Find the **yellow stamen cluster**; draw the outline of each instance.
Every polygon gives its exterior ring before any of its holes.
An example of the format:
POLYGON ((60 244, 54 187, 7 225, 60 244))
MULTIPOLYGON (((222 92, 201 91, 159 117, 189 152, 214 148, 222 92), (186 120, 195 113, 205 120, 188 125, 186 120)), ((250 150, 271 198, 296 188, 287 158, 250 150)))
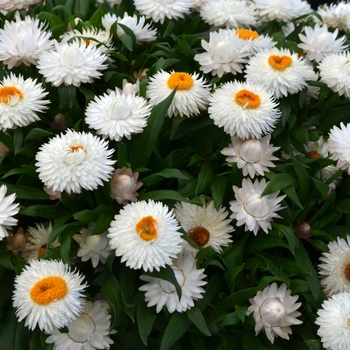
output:
POLYGON ((244 89, 239 91, 235 94, 235 101, 239 104, 245 108, 251 109, 252 108, 257 108, 261 103, 260 97, 249 90, 244 89))
POLYGON ((35 302, 41 305, 46 305, 54 301, 62 299, 68 292, 68 288, 65 280, 58 276, 52 276, 50 277, 46 277, 37 282, 32 288, 30 292, 31 299, 35 302))
POLYGON ((277 70, 283 70, 285 69, 293 63, 292 58, 289 56, 283 56, 275 55, 271 55, 268 59, 268 63, 269 63, 271 67, 277 70))
POLYGON ((9 104, 11 102, 12 98, 17 96, 21 99, 23 98, 23 94, 20 90, 13 86, 4 86, 0 88, 0 101, 3 103, 9 104))
POLYGON ((248 40, 254 40, 260 37, 260 35, 256 32, 252 30, 246 29, 237 29, 235 32, 236 36, 237 34, 241 39, 248 40))
POLYGON ((208 230, 205 227, 201 226, 197 226, 188 231, 188 234, 192 240, 196 243, 198 247, 202 247, 206 244, 207 244, 210 238, 210 234, 208 230))
POLYGON ((177 87, 178 90, 188 90, 192 87, 194 83, 194 79, 188 74, 183 72, 177 72, 171 74, 167 82, 167 84, 170 89, 174 89, 177 87))
POLYGON ((136 230, 139 235, 142 239, 146 241, 150 241, 156 239, 158 235, 157 232, 156 226, 157 222, 152 216, 146 216, 141 219, 136 225, 136 230))

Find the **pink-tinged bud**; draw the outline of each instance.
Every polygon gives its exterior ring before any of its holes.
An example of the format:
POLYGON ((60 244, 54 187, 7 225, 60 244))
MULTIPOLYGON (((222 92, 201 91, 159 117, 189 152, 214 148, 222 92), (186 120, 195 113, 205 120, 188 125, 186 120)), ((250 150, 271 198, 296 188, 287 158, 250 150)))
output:
POLYGON ((17 232, 18 233, 13 234, 12 232, 8 232, 10 236, 6 237, 7 240, 6 249, 11 252, 15 255, 17 255, 25 250, 27 242, 28 236, 23 232, 23 228, 19 228, 17 232))
POLYGON ((68 124, 65 118, 65 115, 61 113, 55 114, 54 121, 49 124, 50 127, 59 129, 59 130, 63 131, 67 129, 68 125, 68 124))
POLYGON ((273 297, 275 298, 269 298, 265 300, 262 304, 260 308, 260 313, 262 321, 273 327, 276 326, 280 326, 286 323, 285 320, 288 315, 286 306, 284 304, 278 297, 273 297))
POLYGON ((261 158, 263 157, 264 153, 263 145, 262 144, 259 140, 251 139, 244 142, 240 145, 239 150, 240 158, 244 159, 247 163, 258 163, 261 158))
POLYGON ((116 200, 119 204, 126 205, 129 201, 136 202, 139 194, 136 191, 144 184, 141 182, 137 182, 139 174, 137 173, 132 173, 132 169, 123 167, 125 168, 116 170, 112 177, 110 181, 111 187, 111 197, 116 200))
POLYGON ((1 142, 0 143, 0 156, 2 156, 10 150, 1 142))
POLYGON ((52 200, 61 200, 61 192, 57 190, 53 190, 53 189, 46 186, 44 186, 43 189, 49 196, 49 199, 52 200))

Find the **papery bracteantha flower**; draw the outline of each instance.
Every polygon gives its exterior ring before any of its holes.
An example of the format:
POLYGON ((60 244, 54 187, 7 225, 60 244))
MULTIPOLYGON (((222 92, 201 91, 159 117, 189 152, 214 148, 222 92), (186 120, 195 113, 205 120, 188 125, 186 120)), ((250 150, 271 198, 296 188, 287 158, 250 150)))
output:
POLYGON ((173 99, 167 113, 168 117, 177 116, 181 116, 179 117, 198 115, 202 110, 206 108, 210 94, 209 86, 207 84, 205 80, 196 73, 191 74, 183 72, 171 72, 169 73, 162 70, 151 77, 147 86, 146 94, 149 99, 150 106, 155 106, 164 100, 177 88, 173 99))
POLYGON ((24 9, 24 10, 28 10, 29 7, 40 3, 44 0, 1 0, 0 3, 0 10, 7 11, 12 11, 24 9))
POLYGON ((14 202, 16 198, 16 194, 14 193, 6 196, 7 189, 7 185, 0 185, 0 210, 1 214, 0 221, 0 241, 5 237, 9 235, 7 230, 16 225, 18 220, 13 217, 19 212, 19 207, 18 209, 19 204, 14 202))
POLYGON ((110 320, 111 316, 108 314, 107 310, 99 300, 94 302, 88 301, 85 305, 84 309, 75 320, 68 323, 66 331, 55 328, 48 338, 46 339, 46 343, 54 344, 53 350, 66 350, 70 349, 83 350, 110 349, 110 345, 114 343, 112 339, 109 336, 110 320))
POLYGON ((299 36, 301 43, 297 45, 306 53, 306 56, 309 60, 313 60, 318 63, 327 55, 339 53, 347 49, 348 46, 344 44, 346 40, 346 36, 343 36, 337 39, 338 33, 338 28, 333 32, 329 32, 326 23, 321 27, 317 22, 314 27, 304 26, 304 34, 300 33, 299 36))
POLYGON ((103 232, 105 233, 91 235, 92 232, 96 224, 93 222, 88 225, 88 226, 81 229, 78 234, 74 234, 73 238, 79 245, 77 256, 80 257, 82 262, 86 261, 91 260, 92 265, 95 269, 99 263, 105 264, 108 256, 111 250, 108 241, 107 235, 108 231, 103 232))
POLYGON ((139 195, 136 191, 144 184, 141 182, 137 182, 139 174, 138 172, 133 173, 131 169, 124 167, 120 169, 117 169, 112 176, 110 180, 111 193, 111 197, 115 200, 120 204, 125 205, 129 202, 136 202, 139 195))
POLYGON ((264 172, 268 172, 270 167, 276 167, 272 161, 280 159, 272 155, 281 147, 273 147, 270 143, 271 135, 268 135, 260 139, 253 139, 243 140, 233 136, 230 138, 232 143, 221 151, 222 155, 228 156, 225 160, 229 163, 236 163, 239 169, 242 169, 243 176, 249 175, 252 179, 257 175, 264 175, 264 172))
POLYGON ((45 106, 51 102, 47 99, 45 99, 48 93, 43 89, 42 84, 30 78, 25 79, 20 74, 17 78, 12 72, 0 82, 0 130, 14 129, 18 127, 26 126, 41 119, 40 118, 37 113, 47 111, 45 110, 49 107, 45 106))
POLYGON ((301 303, 295 303, 299 297, 298 295, 291 296, 291 292, 284 283, 278 287, 276 283, 272 283, 271 285, 266 287, 263 291, 258 291, 255 297, 250 299, 251 306, 250 306, 245 314, 250 315, 252 312, 255 322, 255 331, 257 336, 263 329, 272 345, 276 336, 278 336, 284 339, 289 339, 289 334, 293 334, 290 326, 302 324, 302 322, 296 318, 302 314, 296 310, 301 306, 301 303))
POLYGON ((237 226, 245 225, 245 231, 251 231, 256 235, 260 228, 266 233, 272 228, 271 223, 274 218, 281 218, 276 212, 282 209, 280 203, 285 197, 285 195, 278 197, 279 191, 263 196, 261 196, 268 183, 266 181, 264 177, 260 182, 257 178, 254 182, 249 178, 247 179, 243 179, 241 188, 233 185, 233 189, 235 194, 235 200, 230 202, 230 209, 232 212, 231 218, 236 219, 237 221, 237 226))
POLYGON ((271 49, 277 44, 267 35, 259 35, 256 31, 244 28, 240 28, 236 30, 235 29, 234 34, 240 38, 240 40, 244 42, 244 43, 248 43, 250 47, 250 52, 253 54, 265 49, 271 49))
POLYGON ((57 135, 47 143, 41 146, 36 155, 36 164, 40 180, 47 186, 54 190, 65 191, 68 193, 80 193, 81 189, 94 190, 105 181, 109 179, 114 169, 113 168, 114 161, 110 159, 113 151, 108 149, 108 142, 90 133, 78 132, 70 129, 64 134, 57 135))
POLYGON ((323 58, 318 67, 320 72, 320 80, 325 83, 326 83, 328 87, 341 96, 343 95, 347 98, 350 98, 350 52, 344 52, 336 54, 331 54, 323 58))
POLYGON ((85 121, 91 129, 95 129, 97 133, 112 140, 120 141, 124 137, 130 140, 132 135, 142 133, 147 124, 147 120, 151 113, 151 107, 145 98, 131 94, 126 95, 122 93, 121 94, 117 88, 113 91, 109 91, 101 96, 95 96, 94 100, 90 101, 86 109, 85 116, 86 114, 85 121))
POLYGON ((289 94, 295 94, 303 89, 307 85, 306 81, 310 79, 310 72, 311 68, 304 59, 300 58, 296 53, 292 53, 287 49, 272 48, 271 50, 264 50, 259 52, 249 60, 245 72, 246 81, 249 83, 255 83, 260 84, 263 86, 277 98, 280 98, 289 94))
POLYGON ((248 57, 251 55, 250 46, 247 42, 240 40, 239 36, 235 35, 232 30, 221 29, 217 32, 210 32, 209 37, 209 42, 201 39, 201 45, 205 52, 194 55, 194 59, 201 65, 200 70, 206 73, 210 73, 214 76, 217 75, 220 79, 224 74, 231 73, 235 75, 242 72, 243 64, 248 63, 248 57))
POLYGON ((332 296, 323 302, 321 307, 317 312, 318 316, 315 321, 319 328, 317 332, 325 349, 330 350, 342 350, 349 349, 350 345, 350 322, 349 318, 350 310, 350 292, 343 292, 332 296))
MULTIPOLYGON (((317 12, 321 17, 324 24, 325 24, 329 27, 334 29, 338 29, 348 34, 350 33, 350 2, 340 1, 337 3, 335 2, 330 4, 326 4, 318 7, 317 12)), ((318 19, 315 15, 315 20, 318 21, 318 19)))
POLYGON ((33 65, 37 65, 40 53, 41 54, 52 49, 53 43, 50 39, 51 32, 46 30, 47 25, 37 19, 34 19, 29 16, 27 16, 22 20, 17 12, 15 16, 15 20, 11 22, 5 20, 4 28, 0 30, 0 61, 10 69, 23 63, 27 66, 33 65))
POLYGON ((42 330, 46 332, 52 332, 55 327, 59 328, 64 327, 78 316, 83 309, 85 302, 83 298, 83 294, 86 285, 83 281, 83 276, 76 271, 72 271, 70 267, 61 261, 55 260, 32 260, 24 268, 20 275, 15 278, 13 298, 13 307, 17 309, 16 314, 19 321, 25 319, 25 325, 33 331, 37 325, 42 330))
POLYGON ((268 93, 260 84, 246 83, 242 83, 237 80, 232 82, 228 82, 220 86, 212 95, 209 100, 209 107, 208 109, 209 117, 214 120, 214 124, 225 129, 223 130, 232 136, 236 136, 242 139, 256 138, 259 139, 265 134, 271 133, 281 114, 277 104, 271 93, 268 93))
POLYGON ((121 94, 127 95, 131 94, 135 94, 136 95, 139 93, 140 89, 140 82, 137 78, 135 83, 131 83, 129 82, 125 79, 123 79, 122 88, 116 88, 119 92, 121 94))
MULTIPOLYGON (((228 213, 224 207, 220 207, 217 211, 213 201, 209 201, 201 206, 184 202, 175 204, 175 208, 174 212, 182 227, 187 234, 195 243, 200 248, 205 248, 210 246, 218 253, 222 253, 222 247, 228 246, 232 241, 232 236, 230 233, 234 231, 233 225, 228 224, 232 221, 228 218, 228 213)), ((184 240, 184 247, 195 255, 199 251, 184 240)))
POLYGON ((178 20, 180 18, 184 18, 184 15, 189 14, 194 1, 195 0, 134 0, 134 5, 137 11, 142 15, 146 16, 146 18, 151 18, 153 22, 159 22, 163 25, 165 18, 178 20))
POLYGON ((38 65, 39 73, 43 75, 46 81, 50 83, 54 86, 59 86, 63 84, 68 86, 71 85, 79 87, 83 83, 91 83, 95 78, 99 78, 102 74, 100 71, 107 68, 107 64, 105 64, 107 57, 102 51, 101 49, 93 45, 85 45, 77 40, 69 44, 67 43, 55 43, 54 49, 44 52, 39 56, 38 65))
POLYGON ((194 301, 203 298, 202 294, 206 291, 201 287, 208 283, 203 279, 207 276, 203 273, 205 269, 196 269, 196 259, 189 252, 184 254, 180 254, 177 258, 173 260, 171 267, 173 269, 176 279, 180 286, 182 294, 180 299, 173 284, 166 280, 145 275, 141 275, 140 279, 147 282, 147 283, 140 287, 139 290, 145 292, 145 299, 148 307, 156 306, 156 312, 159 313, 164 305, 171 314, 176 311, 182 313, 194 306, 194 301))
POLYGON ((109 229, 110 246, 115 252, 116 256, 121 256, 121 262, 126 262, 126 266, 136 270, 141 268, 145 271, 159 270, 167 264, 171 265, 173 260, 182 249, 182 240, 179 225, 173 214, 166 205, 151 200, 149 201, 140 201, 127 204, 114 218, 109 229))

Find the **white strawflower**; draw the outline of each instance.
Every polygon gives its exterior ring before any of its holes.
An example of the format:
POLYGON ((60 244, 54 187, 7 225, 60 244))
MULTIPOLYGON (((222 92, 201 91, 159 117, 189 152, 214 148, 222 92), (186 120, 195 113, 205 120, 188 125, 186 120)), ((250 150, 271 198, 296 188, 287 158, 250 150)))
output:
POLYGON ((242 170, 244 176, 249 175, 252 179, 257 175, 264 175, 264 172, 268 172, 270 167, 276 167, 272 161, 280 159, 272 155, 281 147, 273 147, 270 143, 271 135, 268 135, 258 140, 254 139, 242 140, 233 135, 231 138, 232 143, 221 151, 223 155, 227 156, 226 161, 230 163, 237 163, 238 168, 242 170))
POLYGON ((272 48, 274 49, 260 51, 253 57, 250 60, 246 67, 246 78, 247 82, 260 84, 273 94, 276 98, 280 98, 289 94, 294 94, 300 91, 307 85, 306 81, 309 80, 311 67, 295 53, 291 53, 288 49, 282 49, 272 48))
MULTIPOLYGON (((348 2, 341 1, 337 3, 327 4, 321 7, 319 6, 317 10, 318 14, 322 17, 322 21, 330 28, 336 28, 348 34, 350 33, 350 3, 348 2)), ((314 17, 317 22, 318 18, 314 17)))
POLYGON ((106 1, 110 6, 117 5, 119 5, 120 4, 122 0, 96 0, 100 3, 102 3, 106 1))
MULTIPOLYGON (((215 207, 214 201, 210 201, 201 206, 184 202, 175 204, 175 208, 174 212, 182 227, 188 235, 196 244, 200 248, 205 248, 210 246, 218 253, 222 253, 222 247, 228 246, 232 241, 232 237, 229 233, 234 231, 234 227, 229 224, 231 220, 227 219, 228 213, 224 207, 220 207, 217 211, 215 207)), ((185 248, 189 250, 195 255, 199 251, 190 245, 184 240, 185 248)))
MULTIPOLYGON (((140 90, 140 81, 137 79, 135 83, 131 83, 129 82, 125 79, 123 79, 123 87, 122 89, 118 88, 115 88, 120 92, 118 93, 126 95, 133 94, 138 95, 138 94, 140 90)), ((110 91, 108 90, 107 90, 108 92, 110 91)))
POLYGON ((39 177, 45 185, 61 192, 64 190, 70 193, 80 193, 81 189, 94 190, 105 181, 109 179, 113 170, 112 164, 115 162, 109 159, 114 150, 108 150, 108 142, 101 139, 89 133, 67 130, 66 134, 61 134, 54 137, 47 143, 40 147, 39 151, 36 155, 36 166, 38 167, 39 177))
POLYGON ((60 86, 61 84, 79 86, 83 83, 92 83, 94 78, 98 78, 103 74, 99 71, 107 68, 107 66, 104 62, 107 60, 107 56, 98 48, 93 45, 84 45, 77 40, 70 44, 66 43, 59 43, 55 42, 55 49, 48 51, 42 53, 39 58, 38 65, 39 73, 43 75, 48 83, 49 82, 54 86, 60 86))
POLYGON ((21 20, 18 11, 15 16, 15 20, 11 22, 5 21, 4 28, 0 30, 0 61, 10 69, 23 63, 27 66, 33 65, 37 65, 40 53, 41 54, 52 49, 53 43, 50 39, 51 32, 44 29, 48 26, 36 19, 32 19, 30 16, 26 16, 24 20, 21 20))
POLYGON ((350 98, 350 52, 343 52, 338 54, 331 54, 323 58, 318 67, 320 72, 321 81, 327 84, 328 87, 341 96, 343 95, 347 98, 350 98))
POLYGON ((338 33, 338 28, 333 33, 328 31, 327 25, 319 26, 321 25, 317 24, 313 28, 308 26, 304 27, 305 35, 300 33, 299 37, 302 42, 297 46, 302 49, 306 54, 307 58, 316 62, 319 62, 327 55, 339 53, 346 49, 347 49, 348 45, 343 45, 347 38, 344 36, 337 39, 338 33))
POLYGON ((244 42, 244 43, 248 43, 250 47, 250 52, 253 54, 265 49, 269 49, 273 48, 276 44, 269 36, 265 35, 260 35, 255 31, 248 29, 243 29, 241 28, 234 31, 234 34, 240 38, 240 40, 244 42))
POLYGON ((174 19, 184 18, 184 15, 190 13, 190 9, 193 5, 194 0, 134 0, 134 5, 141 15, 145 15, 147 18, 151 18, 155 22, 159 22, 163 25, 165 18, 174 19))
POLYGON ((39 112, 43 112, 49 107, 45 106, 51 102, 44 99, 48 93, 43 89, 42 84, 30 78, 25 79, 20 74, 17 78, 12 72, 0 82, 0 130, 14 129, 18 127, 26 126, 41 119, 40 118, 37 113, 39 112))
POLYGON ((209 100, 210 104, 208 110, 210 118, 214 120, 215 125, 224 128, 224 131, 232 136, 236 136, 242 139, 255 138, 261 138, 263 134, 267 134, 271 132, 279 118, 281 113, 277 107, 278 105, 271 94, 266 92, 264 88, 258 84, 242 83, 238 81, 228 82, 220 86, 212 95, 209 100))
POLYGON ((93 222, 86 227, 82 228, 79 232, 79 234, 75 234, 73 237, 74 240, 79 243, 79 248, 77 254, 78 257, 80 257, 82 262, 86 261, 91 260, 92 265, 95 269, 100 261, 104 265, 108 256, 111 250, 109 246, 108 241, 107 235, 108 231, 101 234, 95 235, 91 235, 91 233, 95 227, 95 223, 93 222))
POLYGON ((19 10, 23 9, 28 10, 29 7, 40 3, 44 0, 0 0, 0 10, 7 11, 12 11, 19 10))
POLYGON ((276 283, 272 283, 271 285, 266 287, 263 291, 258 291, 256 296, 250 299, 251 306, 250 306, 245 314, 250 315, 252 312, 255 322, 255 329, 256 335, 260 333, 260 331, 264 330, 267 337, 273 345, 275 336, 278 336, 284 339, 289 339, 289 334, 292 334, 291 325, 295 325, 302 324, 302 322, 296 318, 302 314, 296 310, 301 306, 301 303, 295 303, 299 297, 299 295, 291 296, 291 292, 284 283, 279 288, 276 283))
POLYGON ((91 129, 97 130, 97 134, 101 134, 103 137, 107 137, 113 140, 119 141, 124 137, 131 140, 131 135, 134 134, 142 133, 147 124, 147 120, 151 112, 151 107, 145 98, 131 94, 125 95, 116 88, 115 90, 100 96, 95 96, 94 100, 90 101, 86 109, 85 116, 86 114, 85 121, 91 129))
POLYGON ((180 300, 179 298, 174 285, 166 280, 145 275, 140 276, 141 280, 148 282, 138 289, 145 292, 145 299, 148 307, 156 306, 156 312, 159 313, 164 305, 170 313, 176 312, 184 312, 194 306, 194 301, 203 298, 202 294, 206 291, 201 287, 208 282, 202 280, 207 276, 203 274, 204 269, 196 269, 196 261, 190 253, 186 254, 180 254, 177 258, 173 260, 171 267, 173 270, 177 281, 181 288, 182 294, 180 300))
POLYGON ((242 188, 233 185, 236 200, 230 202, 230 209, 233 213, 230 217, 237 220, 237 226, 241 226, 245 224, 245 231, 252 231, 256 235, 260 227, 266 233, 272 228, 271 223, 274 218, 281 218, 276 212, 283 209, 279 203, 285 198, 285 195, 278 197, 279 191, 266 195, 262 197, 261 195, 268 184, 264 178, 260 182, 256 179, 253 184, 250 178, 242 180, 242 188))
POLYGON ((201 42, 202 47, 206 52, 197 54, 193 57, 201 65, 200 70, 207 74, 211 72, 212 76, 217 75, 220 79, 224 74, 231 73, 235 75, 242 72, 243 64, 248 63, 248 58, 251 54, 249 43, 243 41, 231 30, 221 29, 217 32, 210 32, 209 37, 209 43, 202 39, 201 42))
POLYGON ((141 268, 145 271, 149 271, 158 270, 168 264, 172 264, 172 260, 182 250, 182 241, 178 223, 169 208, 161 203, 150 200, 131 203, 123 207, 111 223, 108 236, 110 240, 109 244, 115 251, 116 256, 121 256, 121 262, 126 262, 126 266, 136 270, 141 268))
POLYGON ((171 72, 169 73, 162 70, 150 77, 146 93, 147 97, 151 106, 154 106, 166 99, 171 94, 176 87, 177 89, 175 95, 169 108, 167 114, 169 117, 176 116, 181 116, 179 117, 197 115, 206 108, 210 94, 209 87, 206 82, 198 73, 190 74, 183 72, 171 72))
POLYGON ((330 350, 345 350, 350 348, 350 293, 348 292, 336 294, 323 302, 321 308, 317 312, 318 316, 314 323, 320 326, 317 333, 321 340, 325 349, 330 350))
POLYGON ((13 203, 16 198, 16 194, 12 194, 8 196, 5 196, 7 191, 7 185, 0 185, 0 210, 1 214, 0 223, 0 241, 5 237, 9 236, 7 229, 10 229, 11 227, 16 225, 18 220, 13 217, 15 215, 19 212, 18 203, 13 203))
POLYGON ((84 305, 83 292, 87 284, 83 284, 83 276, 71 270, 69 266, 61 261, 53 260, 32 260, 25 267, 21 273, 15 278, 13 300, 13 307, 17 309, 16 314, 20 322, 26 317, 25 326, 32 330, 38 325, 40 329, 46 332, 52 332, 55 327, 59 328, 64 327, 78 316, 83 309, 84 305))

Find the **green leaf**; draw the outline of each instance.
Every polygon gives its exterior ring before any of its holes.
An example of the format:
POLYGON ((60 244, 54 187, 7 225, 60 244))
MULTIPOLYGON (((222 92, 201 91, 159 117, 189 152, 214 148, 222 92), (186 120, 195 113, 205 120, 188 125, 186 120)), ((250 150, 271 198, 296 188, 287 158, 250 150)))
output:
POLYGON ((159 200, 172 200, 182 202, 193 202, 188 199, 180 194, 179 192, 171 190, 156 190, 158 191, 153 191, 144 193, 139 195, 138 200, 147 200, 151 199, 156 201, 159 200))
POLYGON ((323 182, 314 178, 311 178, 312 182, 314 183, 315 187, 319 192, 321 195, 322 199, 325 199, 329 190, 329 186, 323 182))
POLYGON ((232 292, 235 288, 235 280, 237 276, 243 269, 245 265, 246 264, 242 264, 242 265, 234 267, 228 270, 224 275, 225 280, 229 288, 230 292, 232 292))
POLYGON ((283 173, 280 174, 274 175, 265 188, 261 196, 264 196, 275 192, 284 189, 289 186, 297 187, 297 182, 295 178, 290 175, 283 173))
POLYGON ((21 168, 15 168, 11 170, 1 177, 3 179, 10 176, 18 174, 29 174, 35 176, 36 176, 36 167, 34 166, 21 165, 21 168))
POLYGON ((95 226, 90 234, 93 235, 97 234, 101 234, 108 230, 108 229, 110 226, 111 222, 113 219, 114 215, 112 211, 100 211, 98 218, 95 224, 95 226))
POLYGON ((219 209, 223 202, 223 198, 226 192, 226 189, 229 181, 227 177, 221 176, 216 176, 213 181, 209 187, 210 190, 214 201, 216 209, 219 210, 219 209))
POLYGON ((141 303, 137 309, 136 317, 137 321, 138 328, 139 334, 143 343, 147 346, 148 342, 148 337, 152 330, 155 319, 156 321, 156 316, 152 310, 152 309, 147 306, 145 302, 141 303))
MULTIPOLYGON (((5 184, 7 187, 9 195, 10 194, 15 193, 17 198, 20 199, 46 200, 49 199, 49 196, 44 190, 31 187, 27 186, 15 185, 8 184, 6 183, 0 182, 0 185, 5 184)), ((37 208, 38 206, 34 205, 36 206, 29 207, 26 209, 33 208, 37 208)), ((45 206, 45 208, 48 207, 52 207, 50 206, 45 206)), ((21 214, 23 213, 21 209, 21 214)), ((27 215, 29 214, 24 214, 27 215)))
POLYGON ((51 205, 35 205, 25 208, 21 209, 21 215, 29 216, 34 217, 40 217, 48 219, 55 219, 67 214, 68 213, 66 209, 62 208, 61 206, 51 205))
POLYGON ((81 211, 74 214, 73 217, 75 219, 83 223, 87 224, 91 222, 96 220, 98 216, 98 213, 86 209, 86 210, 81 211))
POLYGON ((263 346, 263 345, 257 337, 253 335, 253 337, 251 332, 245 331, 244 333, 243 331, 242 338, 243 346, 244 350, 249 350, 256 349, 263 350, 267 350, 267 348, 263 346))
POLYGON ((191 178, 189 175, 188 175, 183 171, 177 169, 167 168, 165 170, 164 168, 161 172, 155 173, 142 179, 143 184, 144 183, 149 182, 156 179, 160 177, 167 178, 172 178, 183 179, 187 180, 191 178))
POLYGON ((243 323, 244 323, 246 315, 247 307, 243 307, 239 305, 235 305, 235 308, 237 315, 241 321, 243 323))
POLYGON ((23 141, 23 130, 22 128, 19 128, 15 129, 13 138, 14 142, 14 154, 18 154, 17 153, 20 149, 22 145, 23 141))
POLYGON ((74 3, 73 14, 74 14, 78 17, 84 20, 87 17, 89 9, 90 1, 86 0, 75 0, 74 3))
POLYGON ((15 270, 15 269, 11 261, 11 257, 10 253, 6 248, 4 245, 0 245, 0 265, 4 267, 9 270, 15 270))
POLYGON ((195 306, 193 307, 187 311, 187 314, 192 323, 204 334, 207 336, 211 336, 210 330, 208 328, 204 318, 200 310, 195 306))
POLYGON ((210 163, 204 163, 206 164, 202 165, 201 169, 198 175, 198 180, 195 191, 195 196, 196 196, 203 193, 207 187, 211 184, 214 178, 214 172, 212 167, 210 163))
POLYGON ((282 233, 286 237, 289 244, 289 248, 290 250, 293 254, 294 255, 296 243, 296 237, 292 228, 284 225, 273 222, 272 225, 272 227, 276 229, 282 233))

